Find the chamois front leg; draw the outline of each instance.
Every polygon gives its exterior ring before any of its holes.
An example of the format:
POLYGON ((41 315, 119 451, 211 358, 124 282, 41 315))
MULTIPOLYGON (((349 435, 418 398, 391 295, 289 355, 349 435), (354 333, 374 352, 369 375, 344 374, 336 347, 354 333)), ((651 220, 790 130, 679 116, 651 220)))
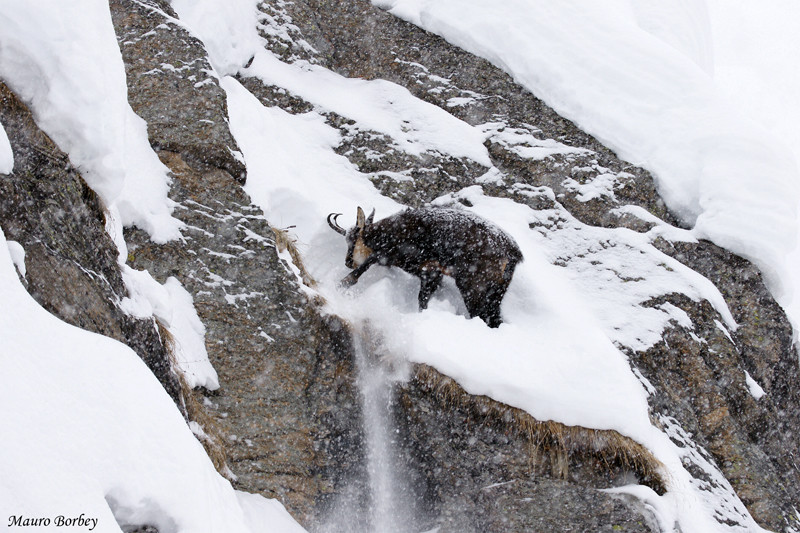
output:
POLYGON ((378 261, 377 255, 373 254, 366 259, 361 265, 352 271, 339 282, 340 287, 348 288, 355 284, 358 280, 372 265, 378 261))

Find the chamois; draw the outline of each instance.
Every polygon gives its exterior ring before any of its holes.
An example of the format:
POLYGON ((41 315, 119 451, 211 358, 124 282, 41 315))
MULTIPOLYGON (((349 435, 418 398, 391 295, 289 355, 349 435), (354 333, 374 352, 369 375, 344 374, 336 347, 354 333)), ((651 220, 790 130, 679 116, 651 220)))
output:
POLYGON ((347 231, 338 225, 337 219, 342 213, 332 213, 326 218, 330 227, 347 238, 348 250, 344 265, 355 270, 340 281, 343 286, 351 286, 374 264, 397 267, 419 278, 421 283, 418 299, 420 311, 426 308, 430 297, 440 284, 443 275, 452 276, 462 296, 470 317, 479 317, 491 327, 496 328, 501 324, 500 305, 509 285, 516 266, 524 257, 513 238, 493 224, 464 209, 446 208, 430 208, 408 209, 374 223, 375 210, 366 218, 362 207, 357 207, 357 224, 347 231))

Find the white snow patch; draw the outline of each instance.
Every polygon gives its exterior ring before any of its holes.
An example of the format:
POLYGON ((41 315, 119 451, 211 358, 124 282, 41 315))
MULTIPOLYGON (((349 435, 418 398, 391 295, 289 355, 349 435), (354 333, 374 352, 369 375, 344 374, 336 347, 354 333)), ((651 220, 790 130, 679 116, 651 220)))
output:
POLYGON ((244 520, 252 532, 262 531, 266 533, 306 533, 305 529, 300 526, 286 510, 282 503, 275 499, 266 498, 260 495, 240 491, 236 491, 238 502, 244 514, 244 520))
POLYGON ((169 327, 172 322, 172 308, 169 295, 166 288, 155 280, 149 272, 132 268, 127 265, 120 265, 124 282, 129 291, 129 296, 123 298, 119 304, 120 308, 128 314, 138 318, 148 318, 154 316, 160 320, 164 326, 169 327))
POLYGON ((627 205, 611 210, 611 214, 626 215, 634 216, 645 222, 655 225, 647 233, 651 240, 660 237, 671 242, 684 242, 695 243, 699 241, 692 231, 673 226, 665 222, 640 206, 630 205, 627 205))
POLYGON ((201 386, 211 390, 219 388, 217 373, 209 361, 205 345, 205 329, 195 310, 192 297, 175 277, 169 277, 163 285, 154 279, 149 272, 137 270, 121 263, 123 279, 130 295, 122 299, 119 304, 121 309, 127 313, 138 318, 156 317, 174 338, 174 354, 179 367, 191 387, 201 386))
POLYGON ((281 61, 266 50, 257 54, 251 65, 240 73, 246 76, 256 77, 268 84, 284 88, 307 101, 356 121, 358 128, 380 132, 394 139, 396 149, 417 156, 428 150, 455 157, 466 157, 487 167, 491 165, 488 153, 483 144, 485 137, 479 129, 473 127, 434 105, 414 97, 406 88, 385 80, 367 80, 344 77, 324 68, 301 61, 290 64, 281 61))
POLYGON ((180 281, 173 277, 169 277, 163 285, 167 292, 173 313, 171 323, 168 328, 174 339, 174 354, 179 367, 191 388, 200 386, 210 390, 215 390, 219 388, 219 382, 217 374, 209 360, 205 344, 205 327, 197 315, 191 294, 181 285, 180 281))
POLYGON ((745 372, 746 384, 751 395, 757 400, 764 396, 766 394, 764 390, 746 370, 745 372))
POLYGON ((615 200, 614 190, 618 182, 616 174, 604 173, 596 176, 585 183, 581 183, 572 178, 567 178, 563 183, 564 187, 570 190, 578 193, 576 199, 581 202, 587 202, 594 199, 599 199, 603 197, 608 197, 615 200))
POLYGON ((171 0, 171 5, 178 15, 181 23, 202 40, 209 54, 209 60, 219 77, 236 74, 258 51, 263 50, 264 41, 257 33, 259 12, 257 7, 261 0, 171 0))
POLYGON ((25 251, 21 244, 15 241, 7 241, 8 250, 12 261, 16 268, 22 278, 26 277, 25 255, 25 251))
POLYGON ((715 319, 714 322, 716 327, 723 332, 723 333, 733 345, 736 345, 729 331, 728 330, 722 323, 715 319))
POLYGON ((14 161, 13 151, 6 133, 1 123, 0 125, 0 174, 9 174, 13 171, 14 161))
POLYGON ((667 532, 676 531, 677 518, 675 508, 669 504, 651 488, 643 485, 627 485, 608 489, 601 489, 601 491, 611 494, 626 494, 635 497, 643 504, 644 510, 650 513, 655 518, 659 525, 660 531, 667 532))
POLYGON ((523 158, 535 160, 539 160, 558 155, 572 155, 591 154, 590 150, 568 146, 553 139, 540 139, 534 134, 539 133, 534 127, 525 128, 521 127, 517 128, 512 127, 503 122, 490 122, 477 126, 491 141, 499 143, 513 153, 523 158))

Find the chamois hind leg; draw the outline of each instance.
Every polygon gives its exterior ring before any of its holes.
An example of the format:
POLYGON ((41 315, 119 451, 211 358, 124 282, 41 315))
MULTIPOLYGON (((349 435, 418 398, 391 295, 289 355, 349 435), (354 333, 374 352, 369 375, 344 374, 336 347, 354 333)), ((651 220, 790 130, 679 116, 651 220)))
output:
POLYGON ((419 307, 420 311, 426 309, 430 298, 435 291, 440 285, 442 277, 442 273, 434 270, 426 270, 421 273, 420 276, 421 283, 418 298, 419 307))
POLYGON ((490 328, 497 328, 502 322, 500 309, 502 300, 508 284, 503 284, 506 286, 493 286, 486 292, 477 315, 485 321, 490 328))
POLYGON ((501 279, 493 281, 483 280, 483 283, 479 290, 474 289, 468 290, 468 294, 462 291, 466 304, 471 316, 479 316, 490 328, 497 328, 502 323, 501 310, 501 304, 510 283, 515 265, 511 265, 505 269, 501 279))
POLYGON ((476 290, 473 280, 456 277, 455 279, 457 288, 459 289, 470 318, 479 317, 483 318, 482 314, 483 310, 483 298, 485 291, 476 290))
POLYGON ((502 319, 500 310, 502 301, 511 282, 517 261, 513 261, 506 264, 501 281, 494 284, 489 287, 483 300, 484 304, 479 316, 492 328, 497 328, 502 323, 502 319))

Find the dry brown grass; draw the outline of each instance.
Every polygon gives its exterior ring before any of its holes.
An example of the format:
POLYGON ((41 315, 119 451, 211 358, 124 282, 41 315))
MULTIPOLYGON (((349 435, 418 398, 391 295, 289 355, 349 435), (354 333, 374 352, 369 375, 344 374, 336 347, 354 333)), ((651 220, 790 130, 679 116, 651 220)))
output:
POLYGON ((194 422, 200 426, 202 432, 192 431, 203 446, 217 471, 224 477, 234 482, 235 478, 227 463, 227 453, 222 443, 224 442, 221 432, 214 419, 197 399, 185 376, 179 367, 175 355, 175 347, 176 341, 174 337, 160 321, 156 320, 158 327, 158 331, 169 357, 171 367, 177 376, 180 386, 181 397, 189 422, 194 422))
POLYGON ((636 472, 642 482, 658 492, 664 492, 663 466, 647 448, 632 439, 612 430, 599 430, 567 425, 552 421, 540 422, 523 410, 505 405, 486 396, 475 396, 468 393, 454 380, 424 364, 416 366, 413 379, 424 389, 446 404, 468 410, 485 422, 514 433, 524 439, 528 444, 532 460, 544 453, 548 454, 553 475, 562 478, 567 476, 571 456, 594 457, 610 468, 620 468, 636 472))
POLYGON ((289 251, 288 252, 293 262, 300 272, 301 277, 304 284, 312 288, 316 286, 316 282, 306 269, 301 254, 296 245, 297 241, 295 237, 288 232, 289 228, 281 229, 270 226, 275 236, 276 246, 279 252, 289 251))

